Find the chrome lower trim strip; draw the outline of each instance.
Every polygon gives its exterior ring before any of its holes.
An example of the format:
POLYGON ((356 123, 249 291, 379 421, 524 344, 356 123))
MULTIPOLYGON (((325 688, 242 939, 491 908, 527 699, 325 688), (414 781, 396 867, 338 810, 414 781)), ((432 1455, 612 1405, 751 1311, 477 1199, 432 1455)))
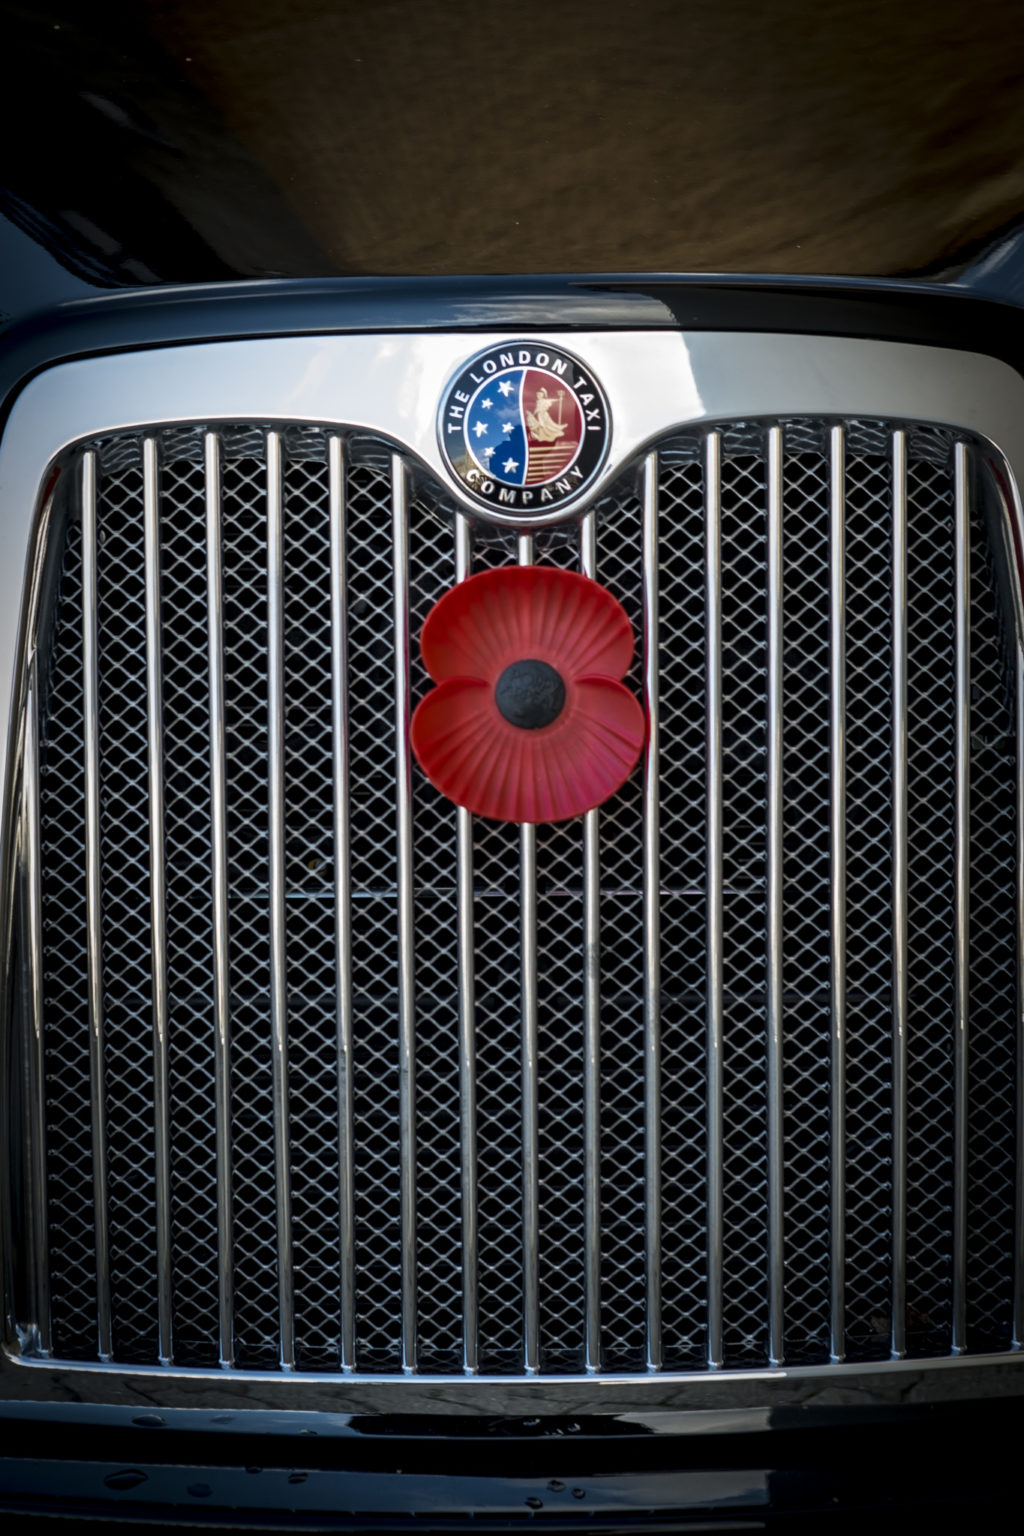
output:
MULTIPOLYGON (((524 1372, 535 1376, 540 1370, 539 1317, 539 1127, 538 1072, 536 836, 536 826, 524 823, 520 828, 521 1030, 522 1111, 523 1332, 524 1372)), ((518 564, 525 566, 534 564, 533 536, 520 534, 517 541, 518 564)))
POLYGON ((845 1336, 846 1028, 846 660, 845 537, 845 429, 837 426, 831 430, 830 453, 829 765, 830 801, 830 1024, 831 1034, 830 1067, 829 1199, 830 1205, 829 1268, 829 1322, 831 1363, 838 1364, 845 1358, 845 1336))
POLYGON ((93 1164, 94 1240, 97 1288, 97 1346, 100 1360, 109 1360, 113 1354, 107 1181, 107 1159, 101 885, 100 776, 98 676, 97 587, 98 532, 97 527, 97 464, 95 452, 83 455, 81 481, 82 527, 82 609, 83 705, 85 750, 86 908, 90 1067, 90 1104, 93 1164))
POLYGON ((350 854, 348 712, 348 662, 346 594, 346 545, 345 456, 342 438, 331 436, 328 447, 329 477, 333 810, 334 838, 334 897, 335 909, 337 1080, 339 1177, 339 1255, 340 1361, 343 1371, 355 1371, 355 1306, 354 1127, 353 1094, 352 940, 350 854))
POLYGON ((12 1399, 12 1412, 24 1412, 26 1401, 42 1403, 52 1412, 51 1392, 65 1404, 107 1402, 137 1408, 196 1409, 196 1392, 204 1389, 205 1403, 215 1394, 217 1411, 238 1406, 241 1416, 262 1410, 295 1412, 296 1387, 301 1386, 304 1409, 330 1415, 422 1412, 441 1417, 474 1414, 503 1418, 591 1413, 598 1393, 601 1413, 689 1412, 722 1409, 724 1392, 730 1414, 746 1408, 782 1408, 804 1414, 809 1406, 849 1406, 853 1390, 858 1406, 918 1403, 963 1402, 972 1397, 1019 1397, 1024 1390, 1024 1353, 947 1357, 935 1360, 895 1361, 705 1372, 531 1378, 523 1375, 456 1377, 423 1374, 412 1378, 374 1373, 354 1379, 298 1371, 285 1378, 277 1373, 252 1371, 234 1375, 176 1367, 157 1372, 150 1368, 95 1364, 66 1368, 35 1356, 13 1359, 0 1374, 0 1408, 12 1399))
POLYGON ((724 1364, 723 1345, 723 1037, 724 1015, 723 978, 723 774, 722 745, 721 474, 721 436, 715 431, 707 437, 705 470, 706 682, 707 841, 706 862, 707 936, 706 974, 707 1124, 707 1364, 714 1369, 724 1364))
POLYGON ((274 431, 267 434, 267 585, 269 905, 270 943, 270 1018, 273 1071, 273 1123, 276 1194, 279 1338, 281 1369, 289 1372, 295 1368, 294 1312, 292 1248, 292 1207, 290 1173, 285 902, 284 667, 283 474, 281 436, 274 431))
POLYGON ((35 1348, 44 1359, 52 1353, 46 1140, 46 1112, 42 916, 40 810, 39 801, 40 763, 39 748, 40 714, 37 662, 34 656, 29 669, 24 722, 22 823, 24 877, 27 885, 29 1002, 31 1010, 28 1069, 28 1114, 29 1166, 32 1184, 29 1196, 32 1267, 30 1281, 35 1310, 35 1348))
MULTIPOLYGON (((601 1042, 600 1015, 601 969, 599 810, 593 808, 584 816, 583 833, 584 870, 583 1000, 584 1278, 584 1355, 587 1372, 595 1375, 601 1368, 601 1313, 600 1280, 601 1254, 600 1126, 601 1042)), ((597 576, 596 514, 590 513, 581 521, 581 573, 594 580, 597 576)))
POLYGON ((781 1366, 784 1356, 784 1162, 783 1073, 783 617, 782 509, 783 501, 782 430, 773 426, 768 433, 767 482, 767 821, 767 1105, 768 1363, 781 1366))
POLYGON ((217 1206, 218 1342, 221 1367, 230 1370, 234 1360, 234 1301, 230 1019, 230 963, 228 943, 228 888, 222 555, 221 550, 221 500, 220 441, 216 433, 207 433, 204 440, 206 509, 210 781, 213 935, 215 1062, 215 1147, 217 1206))
POLYGON ((958 443, 955 449, 955 739, 954 907, 955 919, 954 970, 955 1013, 954 1018, 953 1246, 952 1349, 957 1355, 967 1348, 967 1239, 969 982, 970 883, 970 512, 968 482, 969 465, 966 444, 958 443))
POLYGON ((410 732, 410 659, 408 561, 408 484, 405 463, 397 453, 391 463, 395 684, 396 841, 398 898, 398 1016, 401 1272, 401 1348, 403 1372, 411 1374, 417 1369, 417 1307, 415 1065, 415 940, 413 891, 412 781, 410 732))
MULTIPOLYGON (((456 808, 456 863, 458 946, 460 1144, 461 1174, 462 1280, 462 1337, 464 1374, 473 1375, 479 1367, 477 1120, 476 1089, 473 851, 473 826, 471 813, 461 806, 456 808)), ((466 580, 471 572, 470 521, 460 513, 455 516, 455 559, 457 583, 466 580)))
POLYGON ((146 650, 149 777, 149 810, 152 958, 156 1243, 157 1265, 158 1355, 162 1364, 172 1361, 170 1166, 170 1118, 169 1091, 166 896, 163 770, 160 563, 159 470, 156 439, 146 438, 143 445, 146 612, 146 650))
POLYGON ((892 435, 892 486, 893 508, 892 533, 892 824, 893 938, 892 1147, 891 1354, 897 1360, 906 1354, 907 1052, 908 972, 907 870, 907 619, 906 568, 907 564, 906 435, 901 429, 892 435))
POLYGON ((660 767, 658 625, 658 456, 652 452, 644 462, 642 502, 643 640, 644 701, 648 724, 643 771, 644 1073, 645 1254, 646 1302, 646 1355, 648 1371, 660 1371, 663 1361, 661 1247, 661 1196, 662 1174, 661 1143, 660 945, 659 776, 660 767))

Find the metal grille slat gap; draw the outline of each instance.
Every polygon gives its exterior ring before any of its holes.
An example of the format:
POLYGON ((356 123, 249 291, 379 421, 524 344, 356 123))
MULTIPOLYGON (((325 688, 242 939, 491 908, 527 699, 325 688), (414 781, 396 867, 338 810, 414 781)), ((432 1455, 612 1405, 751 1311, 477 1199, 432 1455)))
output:
MULTIPOLYGON (((283 432, 195 432, 172 451, 203 472, 177 475, 175 495, 199 497, 205 654, 201 732, 208 739, 189 759, 182 670, 192 652, 179 644, 162 698, 162 649, 191 600, 176 552, 162 436, 116 451, 104 444, 82 456, 81 595, 69 620, 82 641, 81 706, 94 723, 104 707, 112 745, 84 721, 84 1091, 95 1107, 86 1174, 97 1192, 91 1239, 93 1333, 82 1351, 169 1363, 182 1301, 171 1293, 171 1235, 188 1229, 189 1170, 166 1187, 179 1100, 167 1101, 167 1030, 188 1029, 161 971, 166 904, 175 897, 176 861, 206 847, 213 960, 209 1002, 188 1015, 211 1029, 217 1103, 202 1106, 209 1146, 189 1132, 176 1154, 206 1159, 193 1173, 216 1196, 215 1289, 203 1315, 225 1370, 262 1363, 272 1349, 282 1370, 525 1372, 609 1366, 605 1275, 631 1268, 637 1282, 632 1354, 614 1356, 613 1369, 673 1369, 701 1354, 705 1367, 921 1354, 921 1310, 948 1296, 940 1265, 952 1262, 952 1324, 932 1350, 970 1348, 979 1271, 966 1236, 1001 1195, 966 1181, 975 1132, 967 1090, 975 1080, 975 1036, 991 1083, 1020 1104, 1019 1060, 992 1009, 973 1022, 967 1055, 968 941, 999 890, 997 866, 968 888, 979 816, 972 782, 998 785, 972 745, 988 694, 971 697, 975 650, 997 671, 990 632, 972 629, 972 540, 968 449, 938 448, 911 430, 801 423, 757 429, 740 425, 663 445, 644 462, 636 529, 642 534, 620 569, 612 550, 616 502, 589 515, 579 532, 579 568, 614 586, 635 580, 636 612, 644 617, 641 677, 651 727, 633 810, 637 851, 631 868, 620 856, 626 801, 587 814, 580 834, 480 826, 465 812, 433 811, 409 755, 411 617, 470 571, 471 527, 461 516, 411 548, 408 471, 400 457, 310 433, 305 445, 283 432), (943 667, 915 604, 921 553, 935 525, 955 569, 956 779, 943 794, 957 808, 945 865, 954 892, 958 960, 946 1037, 955 1066, 945 1107, 931 1113, 919 1072, 914 968, 931 931, 907 899, 926 868, 915 826, 933 835, 914 711, 924 667, 943 667), (801 802, 789 776, 803 715, 786 713, 794 668, 801 668, 801 711, 819 690, 826 836, 821 931, 829 954, 829 994, 795 993, 783 978, 788 888, 800 876, 788 833, 801 802), (678 852, 674 629, 687 615, 666 585, 658 553, 684 537, 701 546, 689 578, 703 590, 704 819, 697 870, 678 852), (310 951, 291 908, 317 902, 335 1025, 337 1121, 329 1130, 335 1164, 297 1123, 305 1083, 288 1063, 313 980, 287 971, 310 951), (146 985, 134 985, 113 1036, 103 1040, 108 987, 140 967, 115 927, 103 933, 113 960, 111 983, 97 933, 99 898, 117 869, 120 809, 109 799, 122 772, 146 845, 146 985), (324 726, 330 738, 313 784, 327 787, 334 849, 331 877, 309 878, 322 865, 293 847, 288 795, 307 793, 293 763, 324 726), (819 1131, 803 1136, 787 1061, 816 1031, 829 1165, 817 1183, 791 1183, 819 1131), (633 1031, 636 1070, 645 1075, 628 1162, 607 1163, 608 1055, 633 1031), (848 754, 869 752, 893 841, 882 864, 886 891, 875 895, 866 856, 878 813, 864 800, 847 811, 848 754), (109 1174, 103 1149, 108 1107, 116 1136, 120 1210, 112 1304, 103 1320, 104 1226, 109 1174), (893 1150, 893 1204, 859 1212, 849 1244, 844 1230, 852 1158, 881 1178, 893 1150), (923 1227, 913 1200, 933 1144, 947 1158, 949 1215, 923 1227), (201 763, 208 842, 188 843, 174 819, 186 814, 182 764, 201 763), (638 903, 633 997, 617 998, 619 900, 638 903), (816 539, 792 633, 783 625, 792 541, 816 539), (704 1167, 680 1190, 691 1127, 675 1107, 704 1094, 704 1167), (865 563, 868 514, 891 517, 884 607, 876 567, 865 563), (303 624, 330 660, 326 701, 303 683, 303 624), (103 675, 142 664, 133 714, 124 713, 103 675), (295 561, 321 562, 328 534, 331 579, 311 578, 288 608, 295 561), (679 1054, 678 1022, 704 1016, 705 1061, 679 1054), (879 918, 891 910, 895 935, 890 995, 883 1000, 879 918), (421 913, 457 916, 457 933, 444 949, 418 929, 421 913), (824 499, 805 492, 791 524, 791 463, 795 477, 813 460, 824 499), (888 1248, 891 1301, 880 1286, 865 1292, 873 1242, 888 1248), (728 1181, 749 1177, 767 1193, 767 1227, 728 1181), (149 1016, 153 1035, 125 1072, 128 1025, 149 1016), (425 1223, 438 1214, 463 1250, 447 1263, 425 1223), (760 741, 768 785, 736 809, 760 741), (519 945, 498 953, 491 920, 515 913, 519 945), (856 858, 857 928, 847 937, 848 841, 856 858), (684 528, 668 482, 702 488, 684 528), (267 601, 239 635, 239 604, 255 581, 267 601), (765 942, 760 973, 730 950, 748 945, 755 921, 765 942), (682 1297, 703 1257, 706 1314, 682 1297), (291 453, 311 453, 322 469, 287 483, 291 453), (506 1244, 493 1229, 505 1199, 519 1231, 506 1244), (739 722, 758 676, 763 724, 739 722), (317 1229, 292 1221, 292 1178, 317 1229), (857 1049, 847 1059, 846 1007, 860 1011, 857 1049), (266 798, 260 807, 257 726, 265 731, 266 798), (260 1313, 255 1293, 276 1267, 277 1295, 260 1313), (756 1147, 755 1051, 766 1075, 756 1147), (134 594, 144 595, 144 643, 133 641, 134 594), (804 1210, 812 1188, 828 1192, 828 1217, 804 1210), (686 1202, 707 1194, 704 1224, 689 1222, 686 1202), (300 517, 319 518, 323 534, 304 545, 300 517), (672 722, 672 755, 659 740, 663 706, 672 722), (127 1172, 134 1148, 146 1153, 133 1186, 127 1172), (828 572, 827 592, 812 601, 814 573, 828 572), (127 1351, 118 1344, 117 1306, 128 1326, 127 1351), (884 1121, 864 1115, 888 1091, 884 1121), (572 933, 548 931, 570 912, 572 933)), ((20 831, 31 896, 33 867, 42 869, 44 902, 59 901, 59 797, 47 790, 40 832, 27 794, 20 831)), ((564 534, 488 537, 485 560, 577 562, 577 546, 564 534)), ((25 775, 60 774, 60 756, 48 739, 46 689, 29 679, 25 775), (34 758, 34 721, 42 699, 42 769, 34 758)), ((1006 1342, 1020 1308, 1019 1236, 984 1260, 1008 1268, 1006 1342)), ((41 1241, 62 1207, 32 1152, 41 1241)), ((55 951, 37 985, 37 1019, 55 1007, 55 951)), ((74 1272, 61 1225, 52 1228, 63 1317, 65 1275, 74 1272)), ((1021 815, 1020 744, 1009 818, 1021 815)), ((60 1104, 60 1078, 47 1077, 46 1114, 60 1104)), ((52 1045, 39 1046, 39 1074, 51 1072, 52 1045)), ((809 970, 793 972, 797 989, 818 986, 809 970)), ((37 1298, 41 1351, 49 1304, 37 1298)))

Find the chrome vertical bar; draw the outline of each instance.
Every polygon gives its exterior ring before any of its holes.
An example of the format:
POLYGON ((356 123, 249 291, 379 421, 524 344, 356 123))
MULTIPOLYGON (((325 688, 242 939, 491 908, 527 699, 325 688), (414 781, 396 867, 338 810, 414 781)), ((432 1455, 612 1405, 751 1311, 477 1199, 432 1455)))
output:
POLYGON ((829 1193, 830 1215, 829 1264, 830 1360, 839 1364, 845 1359, 845 1293, 846 981, 846 792, 845 733, 846 699, 845 504, 845 430, 837 425, 831 432, 830 479, 830 689, 829 712, 830 800, 830 1015, 831 1041, 830 1064, 830 1132, 829 1193))
POLYGON ((219 1361, 224 1370, 233 1366, 234 1277, 232 1255, 233 1220, 232 1197, 230 1022, 230 982, 228 936, 228 897, 223 647, 220 464, 220 440, 214 432, 205 434, 205 484, 206 506, 209 704, 215 1052, 215 1088, 219 1361))
POLYGON ((354 1217, 353 1034, 351 979, 352 966, 348 706, 348 666, 346 588, 346 517, 344 444, 339 436, 330 436, 328 445, 329 481, 331 641, 332 683, 332 760, 333 782, 337 1077, 339 1174, 339 1275, 341 1340, 340 1361, 343 1372, 355 1370, 355 1228, 354 1217))
POLYGON ((155 1163, 155 1211, 157 1268, 158 1356, 161 1365, 172 1362, 171 1291, 170 1132, 168 1065, 168 1026, 165 846, 163 776, 160 555, 160 536, 157 441, 150 436, 143 444, 148 752, 153 1014, 155 1163))
POLYGON ((35 1352, 45 1357, 52 1353, 52 1334, 48 1232, 48 1182, 47 1175, 44 1012, 42 957, 43 951, 41 848, 39 792, 39 704, 36 662, 34 656, 29 669, 24 722, 22 809, 24 870, 28 901, 28 960, 31 1012, 28 1071, 29 1117, 30 1220, 32 1233, 32 1283, 37 1335, 35 1352))
MULTIPOLYGON (((472 1375, 478 1371, 479 1308, 478 1300, 477 1137, 475 1031, 473 860, 473 834, 471 813, 461 806, 456 810, 456 849, 458 952, 461 1194, 462 1244, 463 1372, 472 1375)), ((470 523, 462 513, 455 514, 455 546, 456 582, 469 578, 471 568, 470 523)))
POLYGON ((227 949, 227 832, 226 743, 224 739, 224 587, 221 569, 221 440, 215 432, 207 432, 203 442, 206 461, 206 627, 210 698, 210 842, 213 859, 213 1032, 215 1039, 213 1066, 216 1130, 216 1301, 221 1369, 229 1371, 235 1361, 235 1269, 232 1262, 232 1138, 230 1134, 230 1098, 232 1094, 232 1061, 230 1057, 230 964, 227 949))
POLYGON ((771 1365, 782 1365, 784 1356, 784 1233, 783 1004, 783 578, 782 524, 783 496, 782 431, 778 426, 769 429, 767 475, 767 816, 767 1162, 768 1284, 768 1357, 771 1365))
POLYGON ((723 815, 721 597, 721 441, 718 432, 710 432, 706 442, 706 683, 707 843, 706 862, 707 927, 706 1028, 707 1070, 706 1102, 707 1130, 707 1363, 712 1369, 723 1365, 723 1044, 724 1022, 723 973, 723 815))
POLYGON ((97 599, 97 565, 98 551, 96 454, 90 451, 83 455, 81 475, 83 699, 85 762, 85 836, 87 955, 95 1256, 97 1284, 97 1348, 100 1361, 107 1361, 113 1356, 107 1185, 107 1147, 101 910, 101 849, 97 599))
MULTIPOLYGON (((583 1000, 584 1280, 584 1360, 586 1372, 593 1375, 600 1370, 601 1345, 600 1274, 601 1258, 600 1143, 600 1078, 601 1056, 600 1017, 600 986, 601 974, 599 812, 596 807, 585 814, 583 827, 584 883, 583 1000)), ((596 580, 597 566, 596 515, 591 511, 581 522, 581 574, 596 580)))
POLYGON ((268 798, 270 956, 270 1011, 273 1076, 272 1091, 277 1234, 279 1344, 281 1370, 291 1371, 295 1364, 291 1186, 290 1181, 285 894, 284 631, 283 512, 283 470, 281 437, 277 432, 267 432, 267 548, 268 744, 269 787, 268 798))
POLYGON ((1017 1006, 1015 1052, 1016 1172, 1014 1233, 1014 1275, 1013 1344, 1014 1350, 1024 1350, 1024 654, 1018 649, 1016 659, 1016 891, 1017 1006))
POLYGON ((408 511, 406 470, 401 456, 394 454, 392 458, 393 571, 395 674, 395 721, 399 972, 398 981, 401 1277, 401 1316, 402 1368, 407 1375, 415 1372, 417 1362, 415 1040, 412 784, 410 741, 410 656, 408 566, 408 511))
POLYGON ((643 900, 644 946, 644 1089, 646 1361, 648 1371, 659 1371, 663 1364, 661 1257, 661 1127, 660 946, 659 769, 660 765, 658 631, 658 455, 652 452, 645 458, 642 495, 643 645, 644 688, 648 730, 644 761, 643 900))
POLYGON ((209 715, 215 1059, 215 1152, 216 1164, 219 1363, 226 1370, 233 1366, 234 1277, 232 1251, 233 1224, 232 1191, 230 1018, 230 978, 228 936, 228 895, 224 691, 220 439, 215 432, 205 434, 205 467, 209 715))
MULTIPOLYGON (((539 1153, 537 963, 536 826, 524 823, 520 826, 521 958, 522 1181, 523 1219, 523 1332, 525 1373, 531 1375, 539 1372, 539 1153)), ((534 548, 532 535, 519 535, 517 543, 519 565, 533 565, 534 548)))
POLYGON ((891 1297, 891 1357, 902 1359, 906 1351, 906 1305, 905 1282, 906 1261, 907 1097, 907 964, 908 942, 907 909, 907 629, 906 574, 907 544, 906 488, 906 433, 900 430, 893 433, 892 625, 893 629, 892 680, 893 705, 892 742, 893 844, 893 1030, 892 1053, 893 1089, 892 1184, 893 1215, 891 1297))
POLYGON ((955 923, 954 966, 955 1013, 954 1020, 953 1242, 952 1354, 963 1354, 966 1347, 968 1120, 970 849, 970 515, 967 447, 962 441, 955 446, 955 768, 954 891, 955 923))

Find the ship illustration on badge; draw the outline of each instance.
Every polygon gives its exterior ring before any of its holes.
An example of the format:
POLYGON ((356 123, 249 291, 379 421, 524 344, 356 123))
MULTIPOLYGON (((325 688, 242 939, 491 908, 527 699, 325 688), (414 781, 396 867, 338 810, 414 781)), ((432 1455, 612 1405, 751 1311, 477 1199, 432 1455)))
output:
POLYGON ((605 458, 610 432, 608 405, 595 376, 574 355, 547 344, 519 341, 491 347, 475 355, 451 382, 443 398, 439 415, 439 435, 444 460, 461 487, 476 503, 497 515, 512 513, 517 519, 544 518, 576 502, 591 486, 605 458))

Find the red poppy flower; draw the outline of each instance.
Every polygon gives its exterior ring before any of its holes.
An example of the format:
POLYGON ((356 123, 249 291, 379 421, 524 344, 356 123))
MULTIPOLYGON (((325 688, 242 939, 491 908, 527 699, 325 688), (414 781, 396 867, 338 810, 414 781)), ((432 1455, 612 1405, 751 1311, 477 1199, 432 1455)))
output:
POLYGON ((613 795, 631 773, 643 744, 646 724, 639 703, 620 681, 630 666, 635 643, 628 617, 615 596, 590 578, 549 567, 505 567, 475 575, 447 592, 427 615, 420 640, 425 668, 438 685, 418 704, 411 725, 412 748, 427 777, 445 796, 473 812, 498 820, 534 823, 563 820, 595 807, 613 795))

